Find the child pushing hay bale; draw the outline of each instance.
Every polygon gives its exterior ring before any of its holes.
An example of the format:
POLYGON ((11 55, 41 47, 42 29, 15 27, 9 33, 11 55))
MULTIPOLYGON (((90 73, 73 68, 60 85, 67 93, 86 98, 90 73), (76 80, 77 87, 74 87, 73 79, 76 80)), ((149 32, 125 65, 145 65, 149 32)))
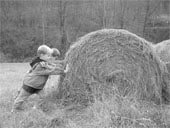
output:
POLYGON ((57 96, 62 102, 66 111, 67 122, 71 122, 75 126, 85 128, 89 128, 94 127, 98 128, 109 127, 118 127, 122 128, 125 127, 129 128, 134 127, 141 127, 145 126, 159 128, 163 124, 161 110, 159 106, 163 102, 162 95, 162 87, 165 86, 162 80, 163 65, 153 51, 151 44, 145 40, 125 30, 105 29, 90 33, 84 36, 72 45, 66 54, 67 68, 68 70, 62 84, 58 86, 59 88, 59 92, 57 96), (79 112, 79 110, 85 110, 83 111, 79 112), (76 112, 72 111, 76 109, 76 112))

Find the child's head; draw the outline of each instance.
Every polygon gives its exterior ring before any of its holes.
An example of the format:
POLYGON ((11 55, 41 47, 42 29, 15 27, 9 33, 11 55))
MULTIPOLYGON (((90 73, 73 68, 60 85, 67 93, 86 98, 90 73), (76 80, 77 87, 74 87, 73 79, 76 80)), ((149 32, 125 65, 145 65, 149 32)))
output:
POLYGON ((60 53, 58 49, 56 48, 52 48, 52 51, 51 56, 55 58, 56 60, 60 55, 60 53))
POLYGON ((50 49, 47 45, 43 45, 39 46, 37 50, 37 54, 40 58, 41 59, 46 60, 46 61, 50 59, 51 57, 52 51, 51 47, 50 49))

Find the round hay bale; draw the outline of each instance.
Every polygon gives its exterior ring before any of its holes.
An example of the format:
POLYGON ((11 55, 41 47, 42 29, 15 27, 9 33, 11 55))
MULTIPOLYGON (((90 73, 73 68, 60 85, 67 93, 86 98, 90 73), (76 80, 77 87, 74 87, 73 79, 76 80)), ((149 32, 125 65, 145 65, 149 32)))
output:
POLYGON ((163 74, 162 78, 163 78, 164 85, 163 90, 163 94, 166 102, 169 103, 170 103, 170 39, 168 40, 166 40, 159 43, 155 45, 153 45, 154 50, 160 59, 165 65, 166 68, 164 73, 163 74))
POLYGON ((160 58, 163 62, 170 63, 170 39, 168 40, 166 40, 159 43, 155 45, 154 44, 154 48, 156 52, 160 58))
POLYGON ((90 33, 84 36, 72 45, 66 54, 66 60, 69 66, 69 69, 63 81, 62 85, 59 85, 59 96, 63 101, 64 105, 75 105, 86 106, 97 101, 103 101, 112 99, 116 97, 120 97, 138 100, 152 101, 157 104, 160 104, 162 100, 162 81, 161 77, 162 73, 162 66, 156 55, 154 53, 150 43, 134 34, 131 33, 125 30, 105 29, 90 33))

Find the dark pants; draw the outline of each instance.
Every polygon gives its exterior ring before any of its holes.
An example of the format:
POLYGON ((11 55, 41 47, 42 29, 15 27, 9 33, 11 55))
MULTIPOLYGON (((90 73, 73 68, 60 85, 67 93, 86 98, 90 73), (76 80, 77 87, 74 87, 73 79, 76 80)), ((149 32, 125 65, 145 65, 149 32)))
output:
POLYGON ((23 103, 25 102, 23 101, 26 101, 29 97, 30 96, 34 94, 38 94, 41 99, 42 97, 40 93, 40 91, 43 89, 36 89, 26 85, 23 85, 20 91, 19 92, 19 93, 14 102, 14 107, 13 105, 14 109, 20 109, 21 108, 23 103))

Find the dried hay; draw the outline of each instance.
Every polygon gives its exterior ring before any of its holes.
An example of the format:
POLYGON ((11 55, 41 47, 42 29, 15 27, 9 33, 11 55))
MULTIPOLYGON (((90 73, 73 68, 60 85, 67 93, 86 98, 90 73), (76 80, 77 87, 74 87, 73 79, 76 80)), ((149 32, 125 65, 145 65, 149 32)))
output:
POLYGON ((85 105, 87 107, 88 103, 95 102, 95 100, 100 100, 111 99, 116 96, 127 97, 131 99, 140 100, 152 101, 157 104, 160 104, 161 100, 162 90, 161 79, 162 71, 162 66, 158 59, 154 53, 150 43, 143 39, 125 30, 106 29, 90 33, 81 38, 71 46, 69 50, 66 55, 66 60, 69 66, 69 70, 64 80, 62 85, 59 86, 60 98, 62 98, 65 104, 65 105, 74 104, 85 105))
POLYGON ((164 66, 156 55, 150 43, 143 39, 125 30, 105 29, 87 34, 72 45, 66 55, 66 60, 68 64, 68 71, 62 83, 60 81, 58 97, 64 105, 63 108, 65 112, 63 119, 65 123, 65 127, 69 126, 69 128, 79 127, 84 128, 102 128, 107 127, 114 128, 118 127, 123 128, 137 128, 141 127, 156 128, 165 128, 163 109, 159 105, 163 102, 162 97, 162 87, 165 87, 162 77, 164 66))
POLYGON ((163 79, 164 85, 165 85, 163 89, 163 92, 165 100, 168 103, 170 103, 170 39, 168 40, 166 40, 159 43, 155 45, 153 45, 154 50, 160 59, 165 65, 166 69, 165 67, 165 72, 164 72, 162 77, 163 79))
POLYGON ((160 58, 163 62, 170 63, 170 39, 168 40, 166 40, 159 43, 155 45, 154 44, 154 48, 156 52, 160 58))

